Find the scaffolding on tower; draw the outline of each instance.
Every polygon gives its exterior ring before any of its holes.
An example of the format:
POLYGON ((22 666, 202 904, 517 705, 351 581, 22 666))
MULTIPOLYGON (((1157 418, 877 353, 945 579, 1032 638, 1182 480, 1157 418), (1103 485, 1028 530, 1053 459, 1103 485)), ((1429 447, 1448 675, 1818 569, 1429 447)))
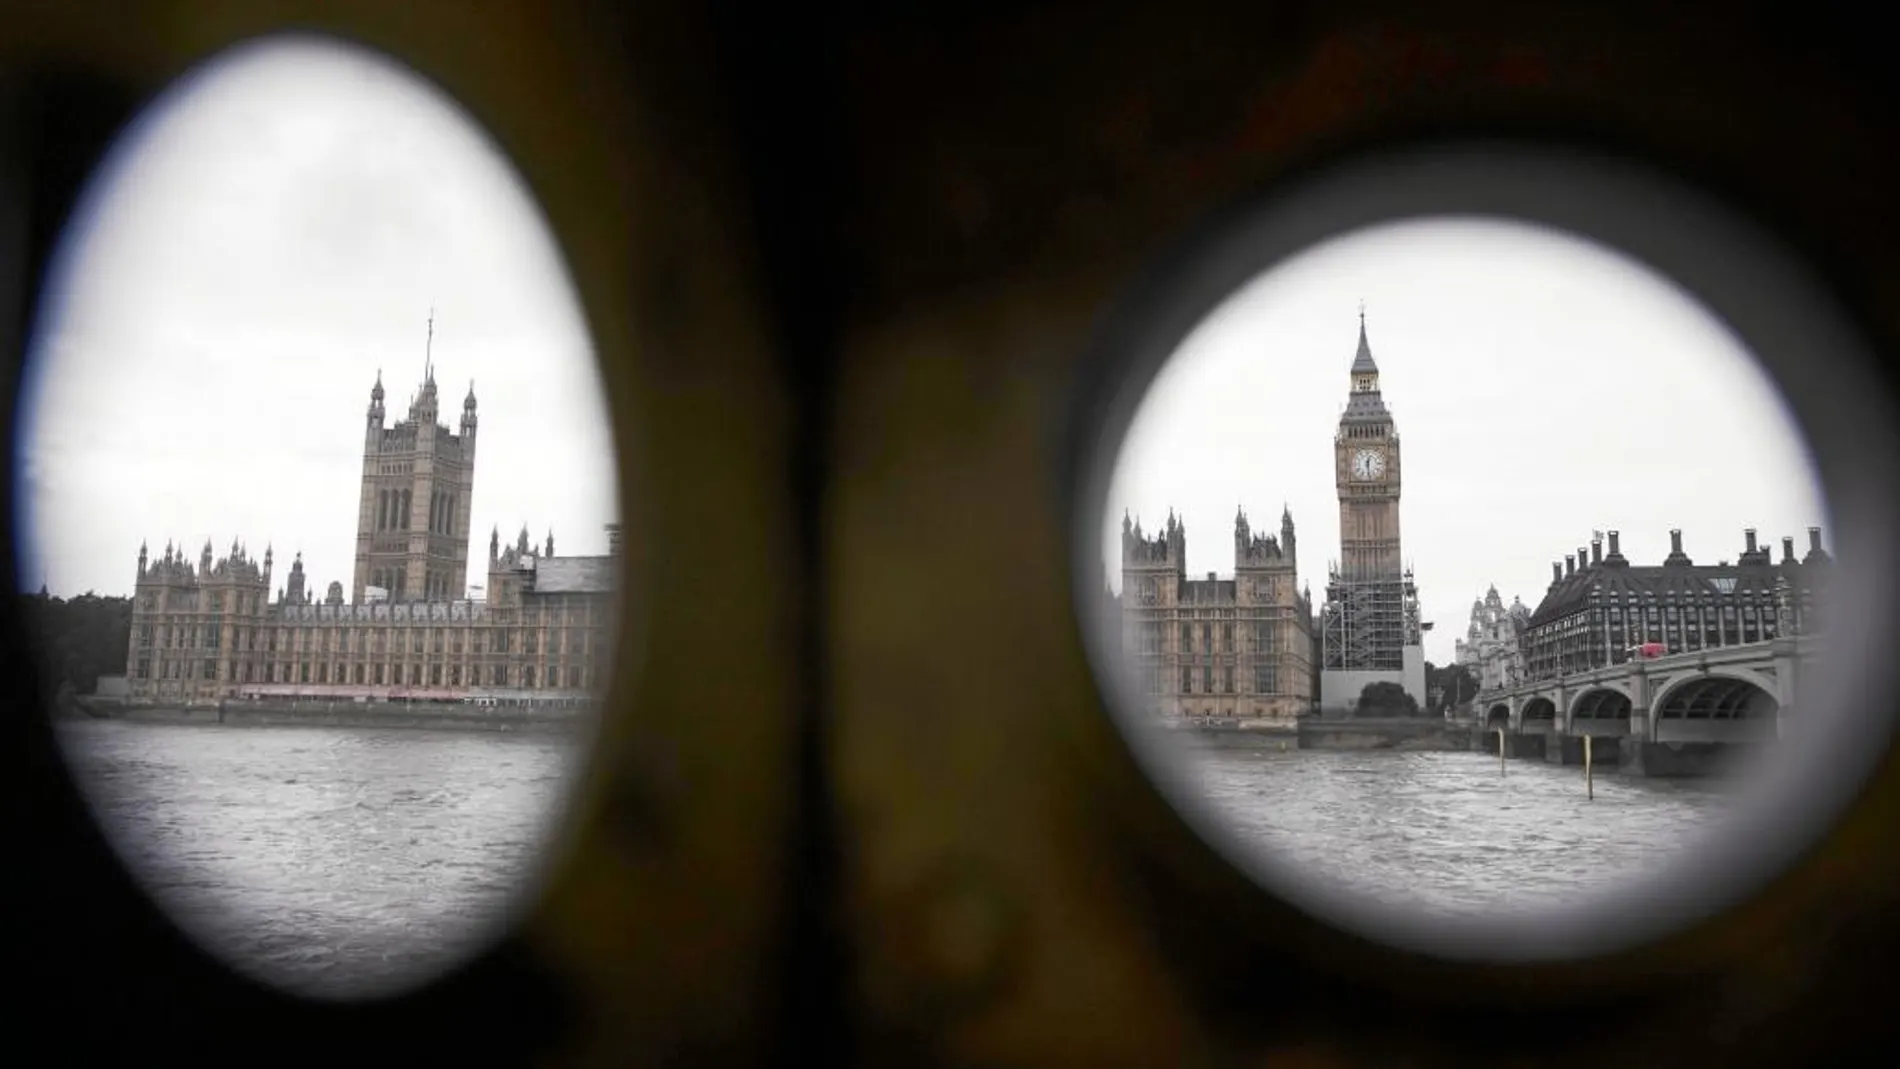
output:
POLYGON ((1421 644, 1420 612, 1412 572, 1408 569, 1398 576, 1348 577, 1335 566, 1330 567, 1327 600, 1322 612, 1321 639, 1323 669, 1335 671, 1398 671, 1404 669, 1403 648, 1421 644))

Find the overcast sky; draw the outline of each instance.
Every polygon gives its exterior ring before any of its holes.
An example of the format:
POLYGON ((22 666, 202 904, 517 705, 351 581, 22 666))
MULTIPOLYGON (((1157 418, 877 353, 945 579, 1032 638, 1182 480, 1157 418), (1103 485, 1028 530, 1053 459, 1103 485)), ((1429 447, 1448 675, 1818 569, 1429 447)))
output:
POLYGON ((259 45, 227 55, 171 89, 118 144, 63 238, 65 262, 40 313, 22 446, 27 544, 22 587, 61 594, 130 594, 141 539, 155 556, 176 539, 194 562, 208 537, 220 557, 240 538, 255 557, 274 542, 278 586, 298 550, 318 597, 333 579, 349 587, 369 391, 381 369, 389 424, 403 418, 422 379, 431 305, 441 421, 455 428, 472 379, 479 406, 469 583, 483 583, 491 526, 512 542, 525 521, 537 546, 552 528, 558 554, 605 553, 604 526, 617 516, 610 430, 583 314, 539 209, 511 166, 452 100, 391 61, 302 40, 259 45))
POLYGON ((1343 236, 1266 272, 1228 301, 1186 340, 1145 398, 1122 449, 1103 522, 1104 559, 1119 589, 1120 522, 1125 507, 1152 533, 1173 509, 1186 519, 1188 573, 1232 575, 1234 513, 1243 505, 1255 530, 1277 532, 1283 503, 1290 505, 1297 528, 1300 578, 1323 601, 1328 565, 1339 557, 1339 514, 1333 478, 1333 436, 1347 397, 1363 299, 1369 340, 1402 449, 1401 536, 1421 596, 1427 660, 1446 664, 1469 622, 1471 603, 1495 583, 1507 606, 1514 595, 1535 609, 1551 580, 1551 562, 1588 545, 1593 530, 1620 530, 1622 552, 1636 564, 1660 564, 1676 527, 1697 564, 1735 559, 1751 526, 1779 552, 1785 534, 1805 553, 1808 526, 1826 526, 1823 501, 1801 435, 1766 378, 1727 328, 1672 283, 1624 256, 1566 235, 1505 222, 1446 219, 1387 225, 1343 236))

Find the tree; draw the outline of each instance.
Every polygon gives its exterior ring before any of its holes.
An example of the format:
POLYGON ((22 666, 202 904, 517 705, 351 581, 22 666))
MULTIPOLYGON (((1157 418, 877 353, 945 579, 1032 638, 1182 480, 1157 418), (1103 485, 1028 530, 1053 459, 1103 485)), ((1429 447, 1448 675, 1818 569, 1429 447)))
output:
POLYGON ((1427 676, 1429 688, 1435 695, 1431 712, 1440 713, 1449 708, 1472 700, 1480 689, 1480 684, 1467 665, 1454 664, 1435 669, 1428 665, 1427 676))
POLYGON ((1470 701, 1476 697, 1480 689, 1480 684, 1467 665, 1455 664, 1447 667, 1444 671, 1444 678, 1441 684, 1445 693, 1445 705, 1450 706, 1462 704, 1470 701))
POLYGON ((98 677, 125 674, 130 636, 131 599, 122 597, 101 597, 91 592, 69 600, 42 594, 21 598, 24 620, 33 644, 43 692, 50 697, 64 690, 81 695, 95 693, 98 677))
POLYGON ((1383 681, 1366 684, 1354 709, 1354 715, 1360 717, 1406 717, 1418 715, 1420 710, 1417 700, 1404 690, 1403 686, 1394 682, 1383 681))

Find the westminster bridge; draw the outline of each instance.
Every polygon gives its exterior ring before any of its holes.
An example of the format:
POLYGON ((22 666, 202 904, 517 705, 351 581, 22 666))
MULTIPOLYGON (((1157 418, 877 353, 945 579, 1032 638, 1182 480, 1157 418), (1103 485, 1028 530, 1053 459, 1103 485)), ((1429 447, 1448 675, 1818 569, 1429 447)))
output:
POLYGON ((1480 693, 1465 716, 1484 736, 1487 750, 1502 746, 1509 757, 1538 757, 1565 764, 1580 763, 1589 737, 1595 760, 1658 774, 1693 773, 1727 750, 1771 741, 1781 735, 1781 722, 1798 710, 1803 673, 1819 649, 1815 635, 1801 635, 1642 659, 1480 693))

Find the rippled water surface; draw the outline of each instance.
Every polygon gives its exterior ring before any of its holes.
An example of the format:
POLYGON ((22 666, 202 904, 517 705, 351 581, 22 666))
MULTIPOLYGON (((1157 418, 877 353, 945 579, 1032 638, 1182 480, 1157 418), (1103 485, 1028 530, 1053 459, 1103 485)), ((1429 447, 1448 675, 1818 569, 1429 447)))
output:
MULTIPOLYGON (((581 750, 578 737, 545 734, 177 725, 85 721, 60 724, 68 755, 122 854, 171 915, 210 949, 242 969, 298 991, 343 996, 389 990, 450 963, 503 917, 527 878, 581 750)), ((1613 884, 1660 865, 1726 812, 1731 783, 1596 776, 1594 800, 1585 800, 1581 770, 1515 760, 1502 775, 1496 757, 1473 753, 1215 751, 1197 752, 1185 765, 1217 817, 1245 843, 1357 892, 1449 915, 1469 915, 1613 884)))
POLYGON ((1214 814, 1239 840, 1297 868, 1371 897, 1448 916, 1470 916, 1614 885, 1658 868, 1727 813, 1737 783, 1727 780, 1667 780, 1597 774, 1593 800, 1587 799, 1582 769, 1514 759, 1501 774, 1497 756, 1454 752, 1267 752, 1215 749, 1195 752, 1183 764, 1214 814))
POLYGON ((581 749, 578 737, 549 734, 135 724, 113 720, 61 723, 67 755, 122 855, 172 917, 224 960, 285 987, 317 994, 348 995, 389 990, 446 965, 471 948, 470 939, 491 935, 528 877, 581 749))

